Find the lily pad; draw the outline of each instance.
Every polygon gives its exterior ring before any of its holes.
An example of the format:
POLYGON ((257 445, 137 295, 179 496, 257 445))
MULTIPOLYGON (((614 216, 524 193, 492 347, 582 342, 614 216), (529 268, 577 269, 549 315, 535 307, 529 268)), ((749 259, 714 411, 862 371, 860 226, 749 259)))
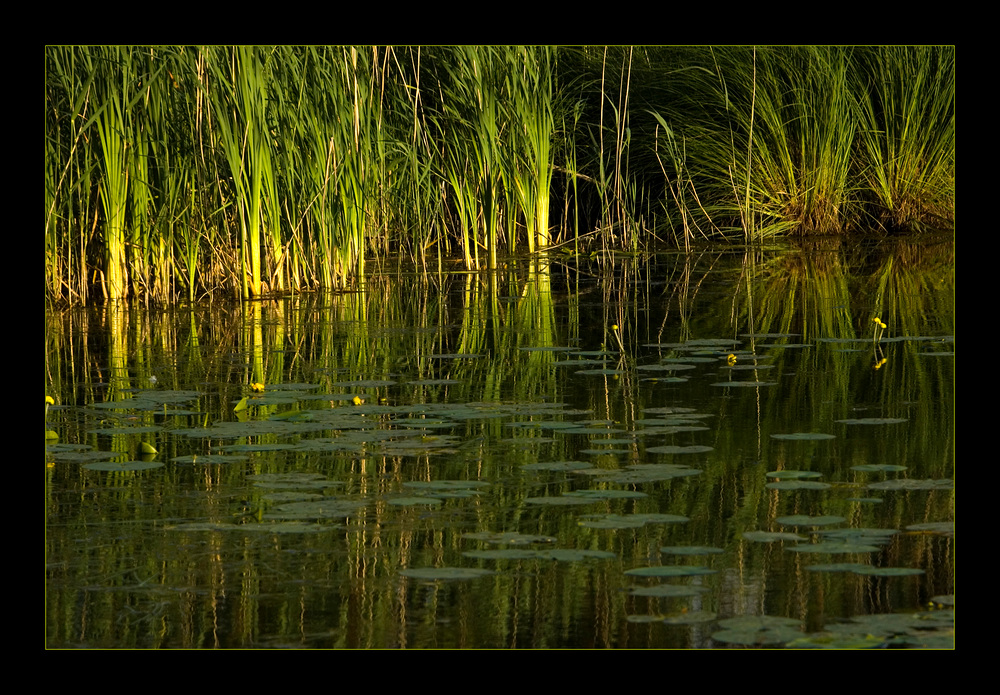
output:
POLYGON ((796 552, 830 554, 848 554, 877 552, 880 549, 876 546, 860 543, 844 541, 840 542, 836 541, 831 541, 812 544, 806 544, 794 546, 787 549, 796 552))
POLYGON ((782 541, 805 541, 809 539, 794 533, 778 532, 752 531, 742 533, 743 538, 755 542, 764 542, 768 543, 782 541))
POLYGON ((525 534, 517 532, 475 532, 465 534, 461 537, 498 544, 520 544, 543 543, 554 543, 557 539, 551 536, 529 534, 525 534))
POLYGON ((717 571, 706 567, 698 566, 675 565, 673 566, 653 566, 636 568, 624 571, 626 575, 634 576, 653 577, 670 577, 693 576, 705 575, 717 573, 717 571))
POLYGON ((811 432, 798 432, 800 433, 776 434, 771 434, 770 437, 774 439, 785 440, 827 440, 836 438, 836 436, 831 434, 811 432))
POLYGON ((521 467, 523 470, 542 471, 566 471, 586 469, 591 468, 592 464, 579 461, 554 461, 552 462, 542 462, 527 464, 521 467))
POLYGON ((402 497, 392 498, 388 500, 388 504, 396 506, 438 505, 443 504, 443 500, 435 497, 412 496, 410 497, 402 497))
POLYGON ((578 523, 582 527, 602 529, 617 529, 638 528, 650 523, 683 523, 689 521, 688 517, 676 515, 651 513, 626 515, 611 514, 599 515, 589 515, 578 523))
POLYGON ((781 525, 796 526, 816 526, 840 523, 846 521, 846 517, 834 516, 819 516, 797 515, 778 517, 774 520, 781 525))
POLYGON ((581 561, 589 558, 596 559, 611 559, 617 556, 613 552, 582 549, 534 549, 520 548, 518 549, 477 550, 464 552, 463 556, 479 559, 506 559, 510 560, 525 559, 556 560, 564 562, 581 561))
POLYGON ((785 643, 802 636, 800 621, 793 619, 762 615, 764 616, 746 616, 728 619, 719 622, 720 626, 726 629, 713 633, 712 638, 717 641, 726 643, 752 646, 785 643))
POLYGON ((626 499, 644 498, 648 495, 642 492, 625 490, 617 490, 611 489, 607 490, 595 489, 588 489, 563 493, 568 496, 592 499, 626 499))
POLYGON ((849 425, 871 425, 894 424, 904 423, 909 420, 905 418, 857 418, 853 419, 846 419, 836 420, 836 422, 849 425))
POLYGON ((440 567, 436 568, 428 567, 422 568, 408 568, 400 570, 400 574, 407 577, 424 580, 465 580, 478 578, 494 574, 493 570, 474 568, 452 567, 440 567))
POLYGON ((629 595, 647 597, 676 598, 693 597, 706 593, 710 590, 706 587, 694 585, 681 585, 665 583, 660 583, 652 586, 636 587, 631 587, 628 591, 629 595))
POLYGON ((950 479, 925 479, 921 480, 913 479, 897 479, 872 483, 867 486, 868 489, 877 490, 932 490, 953 489, 954 485, 954 481, 950 479))
POLYGON ((721 387, 753 388, 758 387, 767 387, 776 385, 778 382, 752 381, 729 381, 727 382, 720 382, 711 384, 712 386, 721 387))
POLYGON ((660 551, 667 554, 684 555, 704 555, 723 554, 725 549, 711 546, 661 546, 660 551))
POLYGON ((784 481, 770 482, 765 485, 766 488, 780 490, 796 490, 800 489, 815 490, 822 490, 830 488, 831 484, 814 481, 804 480, 786 480, 784 481))
POLYGON ((857 574, 875 576, 909 576, 920 575, 925 573, 924 569, 901 567, 870 567, 870 566, 852 570, 857 574))
POLYGON ((704 623, 713 621, 718 617, 715 612, 698 610, 685 612, 675 615, 665 616, 662 621, 667 624, 680 625, 690 625, 704 623))
POLYGON ((892 464, 863 464, 849 467, 852 470, 866 472, 901 472, 907 470, 907 466, 892 464))
POLYGON ((650 447, 646 449, 646 453, 669 454, 685 454, 702 453, 711 451, 715 448, 709 446, 701 445, 677 446, 668 445, 666 446, 660 446, 650 447))
POLYGON ((766 474, 767 477, 781 479, 798 479, 817 478, 822 477, 821 473, 811 471, 795 470, 785 469, 787 470, 771 471, 766 474))
POLYGON ((265 514, 263 518, 270 519, 284 519, 282 520, 345 518, 354 514, 366 504, 362 501, 346 500, 331 498, 322 498, 324 499, 279 504, 265 514))
POLYGON ((89 470, 114 472, 121 471, 136 471, 152 469, 163 467, 165 464, 161 462, 145 461, 133 461, 120 462, 110 461, 101 461, 85 464, 81 467, 89 470))

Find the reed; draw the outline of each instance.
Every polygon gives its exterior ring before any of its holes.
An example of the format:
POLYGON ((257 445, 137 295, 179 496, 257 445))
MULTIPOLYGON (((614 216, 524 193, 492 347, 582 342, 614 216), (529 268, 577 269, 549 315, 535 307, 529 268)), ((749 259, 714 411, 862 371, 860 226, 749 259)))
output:
POLYGON ((248 298, 364 282, 366 262, 408 256, 427 270, 441 271, 453 255, 467 268, 498 267, 502 255, 539 252, 570 241, 578 254, 595 238, 603 250, 639 251, 666 242, 692 253, 699 241, 761 240, 775 235, 925 229, 954 223, 954 50, 950 48, 739 47, 703 48, 465 46, 79 47, 45 48, 45 294, 50 303, 86 303, 95 295, 169 303, 222 292, 248 298))

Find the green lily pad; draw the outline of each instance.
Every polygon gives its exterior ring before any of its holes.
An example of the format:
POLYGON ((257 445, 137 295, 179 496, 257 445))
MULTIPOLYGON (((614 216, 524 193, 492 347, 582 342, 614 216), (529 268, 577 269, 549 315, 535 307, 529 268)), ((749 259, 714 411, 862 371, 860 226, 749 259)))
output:
POLYGON ((767 387, 776 385, 778 382, 752 381, 729 381, 727 382, 720 382, 711 384, 712 386, 723 387, 753 388, 758 387, 767 387))
POLYGON ((828 554, 843 554, 866 553, 877 552, 879 547, 871 545, 844 541, 840 542, 836 541, 831 541, 812 544, 806 544, 794 546, 787 549, 796 552, 828 554))
POLYGON ((700 474, 701 470, 677 464, 636 464, 621 470, 595 469, 588 469, 576 471, 581 474, 593 475, 602 481, 623 484, 633 484, 669 480, 675 478, 692 476, 700 474))
POLYGON ((584 505, 591 504, 599 500, 580 497, 564 496, 538 497, 530 497, 523 499, 526 504, 549 506, 563 506, 584 505))
POLYGON ((478 550, 464 552, 463 556, 479 559, 505 559, 509 560, 530 559, 551 560, 565 562, 579 561, 587 559, 611 559, 617 556, 613 552, 582 549, 535 549, 519 548, 517 549, 478 550))
POLYGON ((646 453, 679 454, 685 454, 702 453, 712 451, 713 447, 701 445, 677 446, 668 445, 666 446, 660 446, 650 447, 646 449, 646 453))
POLYGON ((876 576, 909 576, 920 575, 925 573, 924 569, 900 567, 870 567, 870 566, 853 570, 856 574, 876 576))
POLYGON ((708 546, 661 546, 660 551, 667 554, 686 555, 704 555, 721 554, 725 552, 723 548, 708 546))
POLYGON ((650 523, 684 523, 690 521, 688 517, 677 515, 650 513, 640 513, 628 515, 609 514, 599 515, 587 515, 582 521, 578 522, 580 526, 588 528, 607 529, 616 529, 639 528, 650 523))
POLYGON ((644 498, 648 495, 642 492, 625 490, 610 490, 589 489, 567 492, 563 495, 592 499, 617 499, 644 498))
POLYGON ((461 537, 498 544, 520 544, 543 543, 553 543, 557 540, 555 537, 514 532, 502 532, 498 533, 490 532, 475 532, 465 534, 461 537))
POLYGON ((814 481, 804 480, 788 480, 786 481, 770 482, 765 485, 766 488, 780 490, 797 490, 801 489, 810 490, 822 490, 831 488, 831 484, 814 481))
POLYGON ((452 567, 426 567, 422 568, 408 568, 400 570, 400 574, 407 577, 424 580, 465 580, 478 578, 494 574, 493 570, 474 568, 452 567))
POLYGON ((953 489, 954 485, 954 481, 950 479, 926 479, 922 480, 910 479, 898 479, 896 480, 881 481, 867 485, 867 489, 878 490, 928 490, 953 489))
POLYGON ((836 438, 836 436, 831 434, 811 432, 801 432, 799 433, 777 434, 771 434, 770 437, 774 439, 783 440, 827 440, 836 438))
POLYGON ((652 586, 638 587, 631 587, 628 591, 629 594, 635 596, 669 598, 681 598, 698 596, 709 591, 707 587, 692 585, 680 585, 664 583, 660 583, 652 586))
POLYGON ((521 467, 523 470, 542 471, 565 471, 587 469, 591 468, 592 464, 579 461, 554 461, 552 462, 543 462, 528 464, 521 467))
POLYGON ((719 621, 719 625, 725 629, 712 634, 713 640, 725 643, 755 646, 785 643, 803 636, 800 627, 801 623, 797 620, 763 615, 765 616, 746 616, 719 621))
POLYGON ((846 521, 846 517, 834 516, 819 516, 797 515, 778 517, 774 520, 781 525, 796 526, 816 526, 840 523, 846 521))
POLYGON ((822 477, 822 474, 817 472, 797 470, 789 470, 785 470, 775 471, 771 471, 766 474, 767 477, 781 479, 798 479, 817 478, 822 477))
POLYGON ((854 572, 861 568, 867 567, 867 565, 860 563, 826 563, 826 564, 807 565, 806 569, 810 571, 839 573, 837 572, 854 572))
POLYGON ((907 470, 906 466, 891 464, 863 464, 849 467, 852 470, 866 472, 899 472, 907 470))
POLYGON ((443 504, 443 499, 434 497, 413 496, 409 497, 402 497, 392 498, 388 500, 388 504, 396 506, 438 505, 443 504))
POLYGON ((742 533, 743 538, 755 542, 764 542, 768 543, 782 541, 805 541, 809 539, 794 533, 778 532, 752 531, 742 533))
POLYGON ((109 461, 99 461, 85 464, 81 467, 89 470, 117 472, 118 471, 137 471, 153 469, 163 467, 165 464, 161 462, 145 461, 125 461, 121 462, 109 461))
POLYGON ((905 418, 857 418, 853 419, 846 419, 836 420, 836 422, 849 425, 870 425, 893 424, 905 423, 909 420, 905 418))
POLYGON ((315 500, 286 503, 275 506, 263 516, 267 519, 297 520, 306 519, 315 519, 344 518, 352 515, 365 506, 365 502, 359 501, 329 498, 315 500))
POLYGON ((674 615, 665 616, 662 621, 667 624, 680 625, 692 625, 715 621, 717 614, 710 611, 697 610, 695 611, 690 611, 674 615))
POLYGON ((816 533, 825 539, 832 539, 838 541, 867 544, 872 545, 884 545, 890 542, 892 537, 899 532, 894 529, 868 528, 840 528, 842 529, 822 530, 816 533))
POLYGON ((931 522, 908 525, 905 530, 912 531, 917 531, 939 533, 946 535, 952 535, 954 532, 954 522, 947 521, 945 522, 931 522))
POLYGON ((653 577, 670 577, 693 576, 705 575, 717 573, 717 571, 706 567, 696 566, 675 565, 673 566, 653 566, 636 568, 624 571, 626 575, 634 576, 653 577))
POLYGON ((171 458, 170 461, 174 463, 185 464, 221 464, 247 460, 247 456, 236 454, 205 454, 201 455, 188 455, 171 458))

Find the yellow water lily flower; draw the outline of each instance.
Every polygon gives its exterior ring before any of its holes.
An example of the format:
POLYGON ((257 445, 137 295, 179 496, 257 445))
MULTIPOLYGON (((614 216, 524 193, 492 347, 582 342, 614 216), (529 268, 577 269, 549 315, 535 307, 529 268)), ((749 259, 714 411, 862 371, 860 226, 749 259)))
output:
POLYGON ((55 403, 54 399, 50 396, 46 395, 45 397, 45 401, 46 405, 54 405, 55 403))
POLYGON ((727 361, 729 365, 735 364, 737 360, 736 356, 733 354, 729 354, 727 357, 727 361))
POLYGON ((360 405, 363 403, 362 399, 358 396, 354 396, 352 399, 352 403, 356 406, 360 405))
POLYGON ((251 382, 250 387, 251 391, 256 392, 263 392, 266 386, 262 383, 256 382, 251 382))

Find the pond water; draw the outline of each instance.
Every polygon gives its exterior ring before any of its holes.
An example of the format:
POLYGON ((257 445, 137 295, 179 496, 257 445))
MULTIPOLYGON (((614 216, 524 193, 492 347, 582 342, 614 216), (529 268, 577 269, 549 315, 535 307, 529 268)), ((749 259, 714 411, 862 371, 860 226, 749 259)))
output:
POLYGON ((46 424, 46 646, 54 648, 645 648, 860 647, 952 648, 954 641, 954 264, 951 240, 908 241, 857 247, 834 241, 802 247, 532 261, 512 258, 498 272, 419 275, 402 266, 373 266, 359 291, 240 303, 216 300, 164 310, 132 305, 46 313, 46 424))

